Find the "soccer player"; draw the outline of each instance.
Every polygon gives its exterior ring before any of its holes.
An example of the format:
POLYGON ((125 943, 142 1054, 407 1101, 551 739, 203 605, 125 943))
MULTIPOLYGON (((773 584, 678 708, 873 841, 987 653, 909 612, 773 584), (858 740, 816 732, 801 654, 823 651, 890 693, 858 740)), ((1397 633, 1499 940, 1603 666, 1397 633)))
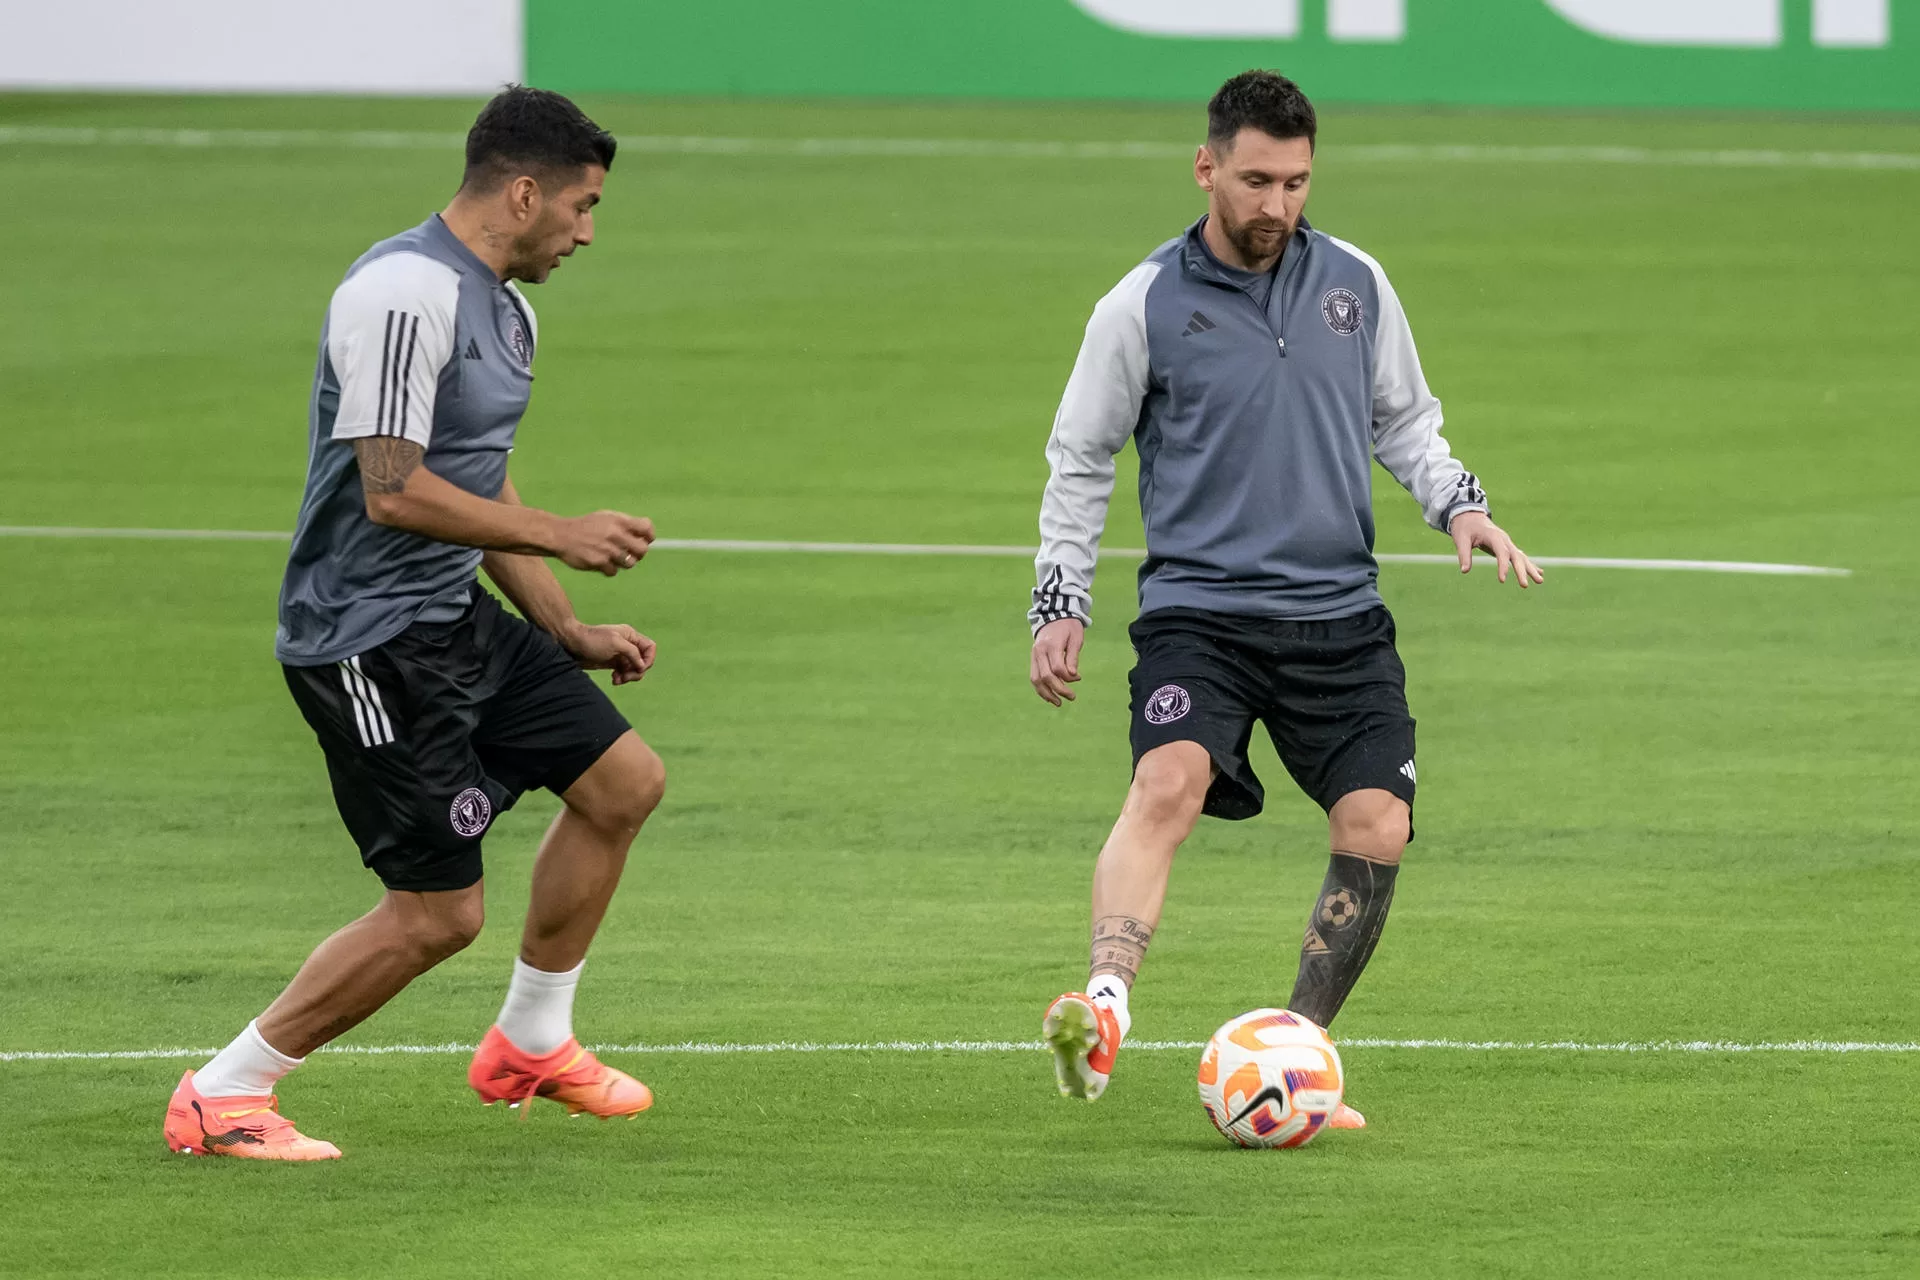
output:
MULTIPOLYGON (((1417 500, 1430 524, 1451 534, 1463 574, 1480 547, 1524 588, 1544 576, 1491 520, 1479 481, 1452 458, 1399 301, 1377 261, 1305 221, 1317 129, 1314 108, 1291 80, 1253 70, 1229 80, 1210 101, 1207 141, 1196 153, 1194 178, 1208 196, 1207 214, 1134 267, 1095 307, 1053 427, 1032 613, 1031 684, 1053 706, 1074 697, 1097 551, 1114 482, 1114 457, 1131 436, 1138 450, 1147 557, 1139 572, 1140 613, 1129 632, 1138 658, 1130 677, 1134 779, 1093 873, 1090 983, 1051 1004, 1042 1023, 1063 1094, 1091 1099, 1103 1093, 1131 1019, 1127 999, 1160 918, 1172 858, 1203 813, 1237 821, 1260 813, 1264 792, 1247 759, 1254 722, 1263 723, 1291 777, 1328 812, 1332 860, 1308 922, 1290 1009, 1328 1027, 1366 966, 1384 925, 1402 852, 1412 835, 1416 751, 1393 621, 1377 592, 1369 465, 1376 457, 1417 500)), ((1343 1105, 1331 1124, 1359 1128, 1363 1117, 1343 1105)))
POLYGON ((529 788, 547 787, 564 801, 539 850, 522 940, 501 1013, 472 1060, 467 1080, 486 1103, 553 1097, 577 1114, 632 1116, 652 1104, 647 1087, 599 1061, 572 1037, 571 1010, 585 955, 618 882, 630 844, 664 792, 664 766, 585 671, 610 668, 614 684, 640 679, 654 662, 655 644, 629 626, 582 624, 546 560, 611 576, 636 565, 654 537, 650 521, 610 511, 566 519, 521 503, 507 464, 529 398, 538 336, 532 310, 513 281, 539 283, 593 236, 593 215, 617 144, 563 96, 515 85, 488 102, 467 137, 464 182, 442 213, 373 247, 350 268, 327 310, 310 407, 309 474, 280 598, 277 653, 294 699, 320 742, 339 814, 385 891, 377 906, 321 943, 280 996, 204 1067, 184 1074, 166 1110, 165 1139, 175 1152, 275 1160, 337 1159, 334 1145, 301 1134, 277 1111, 276 1081, 473 939, 482 927, 482 841, 492 821, 529 788), (515 618, 476 580, 476 568, 520 611, 515 618))

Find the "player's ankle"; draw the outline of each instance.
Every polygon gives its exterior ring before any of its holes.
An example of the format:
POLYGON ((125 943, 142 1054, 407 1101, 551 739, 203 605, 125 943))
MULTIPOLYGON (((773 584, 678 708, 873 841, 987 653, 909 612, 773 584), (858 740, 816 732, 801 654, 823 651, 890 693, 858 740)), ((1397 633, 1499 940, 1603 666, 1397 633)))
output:
POLYGON ((496 1023, 504 1036, 521 1052, 537 1057, 551 1053, 573 1038, 571 1017, 574 995, 585 961, 567 971, 551 972, 538 969, 516 958, 508 993, 496 1023))
POLYGON ((1105 1007, 1112 1013, 1124 1039, 1130 1028, 1131 1018, 1128 1003, 1130 990, 1124 979, 1110 972, 1090 976, 1087 990, 1090 998, 1096 1007, 1105 1007))
POLYGON ((239 1036, 194 1075, 194 1087, 203 1097, 260 1096, 272 1093, 278 1081, 305 1061, 282 1053, 269 1044, 259 1032, 257 1020, 249 1023, 239 1036))

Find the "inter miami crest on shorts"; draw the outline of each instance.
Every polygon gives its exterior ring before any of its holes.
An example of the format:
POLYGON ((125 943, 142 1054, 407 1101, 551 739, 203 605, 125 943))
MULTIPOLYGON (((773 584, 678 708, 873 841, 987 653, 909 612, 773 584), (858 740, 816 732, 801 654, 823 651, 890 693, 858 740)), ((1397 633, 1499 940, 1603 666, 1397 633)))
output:
POLYGON ((1187 715, 1191 707, 1191 700, 1188 692, 1179 685, 1169 684, 1159 688, 1150 696, 1144 713, 1147 720, 1153 725, 1164 725, 1178 720, 1187 715))
POLYGON ((468 787, 455 798, 450 807, 449 817, 452 828, 460 837, 469 838, 482 834, 487 828, 492 816, 491 802, 484 791, 477 787, 468 787))

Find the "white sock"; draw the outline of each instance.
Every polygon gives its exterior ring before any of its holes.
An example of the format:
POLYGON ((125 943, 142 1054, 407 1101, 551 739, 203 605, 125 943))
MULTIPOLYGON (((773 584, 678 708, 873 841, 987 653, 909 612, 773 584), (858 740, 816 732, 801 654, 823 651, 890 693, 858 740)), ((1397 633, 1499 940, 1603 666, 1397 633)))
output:
POLYGON ((1108 1007, 1118 1022, 1123 1040, 1129 1031, 1131 1019, 1128 1005, 1129 989, 1123 980, 1113 974, 1101 974, 1090 979, 1088 993, 1095 1005, 1108 1007))
POLYGON ((536 1057, 551 1053, 573 1036, 571 1018, 574 996, 585 961, 566 972, 556 973, 536 969, 516 958, 508 992, 497 1022, 501 1031, 513 1045, 523 1052, 536 1057))
POLYGON ((205 1066, 195 1073, 194 1086, 205 1097, 271 1095, 278 1080, 303 1063, 304 1059, 290 1057, 274 1049, 259 1033, 256 1020, 252 1022, 205 1066))

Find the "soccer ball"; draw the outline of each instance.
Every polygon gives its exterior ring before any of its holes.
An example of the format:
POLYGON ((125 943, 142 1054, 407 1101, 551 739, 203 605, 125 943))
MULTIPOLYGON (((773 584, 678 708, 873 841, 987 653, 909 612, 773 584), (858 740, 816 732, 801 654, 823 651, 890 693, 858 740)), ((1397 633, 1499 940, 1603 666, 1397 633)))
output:
POLYGON ((1225 1023, 1207 1043, 1198 1070, 1199 1096, 1210 1120, 1224 1136, 1244 1148, 1302 1147, 1320 1132, 1341 1102, 1345 1080, 1339 1055, 1322 1030, 1308 1018, 1283 1010, 1267 1008, 1246 1013, 1225 1023))

